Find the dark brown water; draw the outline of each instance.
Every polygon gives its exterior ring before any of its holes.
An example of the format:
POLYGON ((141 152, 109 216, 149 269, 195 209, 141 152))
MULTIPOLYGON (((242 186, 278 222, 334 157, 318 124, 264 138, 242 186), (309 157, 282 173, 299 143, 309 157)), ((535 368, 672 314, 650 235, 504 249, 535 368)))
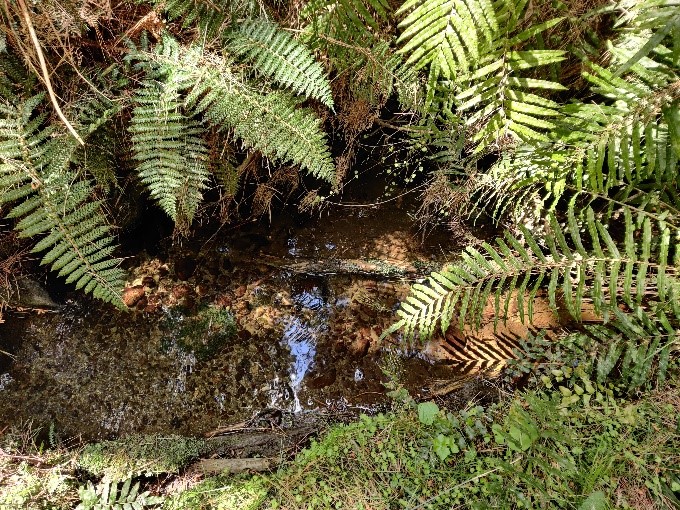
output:
POLYGON ((447 235, 433 236, 424 246, 411 226, 414 206, 393 201, 377 207, 334 207, 321 216, 303 223, 282 213, 274 224, 252 224, 236 229, 222 229, 183 247, 173 247, 162 257, 137 256, 132 265, 129 283, 146 284, 145 296, 137 312, 121 312, 74 294, 57 313, 9 315, 0 327, 0 349, 16 356, 15 361, 0 352, 0 426, 32 419, 38 425, 53 424, 62 437, 79 436, 90 439, 140 432, 169 432, 197 434, 251 417, 256 412, 269 406, 295 412, 344 409, 365 410, 385 402, 384 369, 406 372, 409 389, 417 394, 429 379, 453 376, 447 367, 434 367, 419 357, 407 356, 397 347, 377 339, 390 323, 399 300, 408 289, 409 281, 378 276, 338 273, 307 274, 288 269, 298 261, 353 260, 379 260, 422 265, 440 262, 452 249, 447 235), (210 338, 219 334, 220 322, 206 324, 196 318, 207 312, 230 310, 237 320, 238 333, 210 352, 199 355, 185 344, 189 330, 210 338), (395 362, 394 352, 401 353, 403 360, 395 362))

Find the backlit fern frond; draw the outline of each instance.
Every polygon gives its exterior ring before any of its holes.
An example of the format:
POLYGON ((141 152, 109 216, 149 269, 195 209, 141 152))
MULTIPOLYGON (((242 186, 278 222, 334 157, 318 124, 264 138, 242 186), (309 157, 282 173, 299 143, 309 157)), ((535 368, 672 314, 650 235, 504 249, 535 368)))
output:
POLYGON ((438 322, 445 333, 456 314, 462 328, 466 324, 480 326, 484 308, 491 298, 494 304, 496 321, 507 316, 510 300, 515 297, 520 320, 530 324, 533 313, 533 301, 539 289, 546 288, 550 306, 556 313, 559 301, 572 316, 579 320, 585 298, 593 302, 595 312, 606 320, 612 309, 622 303, 632 307, 662 302, 671 306, 674 316, 680 317, 680 305, 677 301, 680 290, 680 283, 675 279, 676 267, 671 260, 675 247, 667 228, 657 234, 652 243, 652 222, 645 217, 638 226, 629 211, 625 209, 624 240, 621 252, 604 225, 596 220, 592 209, 588 209, 583 227, 587 235, 583 236, 572 210, 567 223, 568 238, 564 236, 555 215, 550 215, 550 232, 541 239, 537 238, 525 227, 520 227, 523 239, 506 232, 504 238, 497 240, 496 247, 484 242, 481 250, 470 247, 462 253, 460 262, 446 266, 442 271, 432 273, 426 282, 413 285, 410 294, 397 313, 402 318, 393 329, 402 328, 407 338, 412 338, 417 330, 422 339, 431 337, 438 322))
POLYGON ((565 107, 563 111, 567 116, 565 124, 560 130, 559 143, 565 146, 563 150, 569 154, 563 173, 572 173, 575 185, 597 192, 606 193, 610 188, 626 184, 635 184, 650 179, 661 182, 675 179, 677 162, 680 155, 680 114, 678 102, 680 98, 680 75, 668 76, 668 83, 649 85, 642 80, 627 80, 616 77, 611 71, 592 64, 592 73, 586 73, 585 77, 594 84, 594 91, 609 99, 614 100, 613 104, 576 104, 565 107))
POLYGON ((157 79, 149 79, 143 82, 134 99, 135 105, 129 129, 132 134, 134 157, 138 162, 137 169, 140 178, 152 197, 166 213, 175 221, 178 231, 184 233, 188 230, 202 197, 201 191, 206 187, 210 175, 206 164, 208 151, 202 136, 204 131, 198 123, 185 115, 184 108, 178 89, 178 84, 170 73, 157 79))
POLYGON ((525 73, 538 67, 557 63, 564 59, 565 52, 558 50, 513 50, 515 46, 554 25, 559 19, 546 23, 534 26, 511 38, 501 37, 484 55, 477 68, 464 78, 465 89, 456 95, 457 108, 466 118, 466 124, 474 134, 473 141, 477 143, 476 152, 480 152, 496 140, 506 137, 527 142, 547 141, 549 132, 557 127, 553 119, 560 118, 559 103, 543 96, 540 92, 566 90, 563 86, 553 81, 528 77, 525 73))
POLYGON ((239 24, 237 29, 228 34, 228 50, 244 58, 254 65, 255 71, 272 78, 277 82, 290 89, 307 97, 315 98, 332 109, 333 103, 329 82, 322 67, 314 58, 308 49, 274 24, 265 20, 249 20, 239 24))
POLYGON ((297 100, 288 93, 277 91, 259 93, 249 86, 229 67, 228 63, 215 55, 203 55, 200 48, 187 49, 179 48, 175 42, 166 38, 162 48, 158 53, 146 56, 159 68, 158 72, 164 75, 172 76, 178 91, 183 92, 184 107, 194 115, 199 116, 216 128, 231 130, 234 137, 241 140, 246 147, 254 147, 273 160, 298 164, 317 178, 333 182, 334 166, 317 118, 311 111, 298 107, 297 100))
POLYGON ((676 2, 672 0, 629 0, 622 3, 623 13, 618 23, 624 25, 622 41, 624 44, 613 50, 616 64, 615 73, 619 77, 639 63, 643 64, 643 59, 653 53, 657 54, 653 60, 658 61, 661 55, 673 67, 677 67, 680 56, 680 11, 676 2), (659 51, 659 47, 666 40, 670 41, 672 48, 659 51))
POLYGON ((621 215, 626 210, 640 223, 643 218, 648 218, 656 232, 668 228, 674 238, 680 238, 680 183, 675 179, 665 181, 664 186, 649 191, 644 184, 635 183, 618 187, 614 190, 594 191, 580 182, 574 183, 564 175, 573 152, 564 147, 553 146, 553 153, 543 147, 526 145, 509 154, 505 154, 489 171, 476 179, 475 195, 472 203, 477 212, 484 210, 498 221, 508 217, 517 222, 533 222, 547 211, 553 211, 560 205, 560 201, 579 211, 584 205, 593 204, 597 208, 599 221, 607 222, 621 215))
MULTIPOLYGON (((660 41, 634 21, 611 48, 614 61, 606 68, 591 63, 585 77, 599 97, 597 102, 569 104, 561 109, 562 115, 548 143, 527 145, 515 154, 503 158, 496 169, 496 182, 507 189, 519 190, 533 186, 544 187, 539 192, 542 201, 555 204, 566 190, 588 193, 609 199, 614 193, 628 197, 650 181, 657 182, 657 190, 675 189, 677 184, 677 165, 680 158, 680 75, 675 54, 668 47, 678 42, 668 36, 660 41), (625 76, 618 76, 622 62, 629 62, 637 60, 629 65, 625 76), (645 56, 636 56, 640 48, 645 48, 645 56), (650 41, 654 42, 654 48, 648 47, 650 41)), ((676 12, 665 11, 670 17, 677 16, 676 12)), ((667 205, 675 200, 662 199, 667 205)))
POLYGON ((442 70, 442 74, 450 79, 475 68, 484 48, 490 47, 499 30, 499 26, 493 2, 488 0, 407 0, 397 12, 397 16, 408 13, 398 26, 403 29, 397 43, 404 43, 399 52, 409 55, 406 64, 419 69, 429 65, 434 65, 442 70))
POLYGON ((534 78, 526 74, 538 67, 557 63, 564 59, 565 51, 524 48, 527 42, 558 23, 560 18, 532 26, 523 31, 517 30, 526 5, 526 0, 510 0, 494 3, 487 0, 410 0, 399 10, 400 14, 411 11, 399 25, 405 29, 398 41, 405 44, 399 51, 409 56, 405 64, 420 68, 428 67, 428 76, 426 108, 436 100, 436 96, 455 97, 457 113, 465 115, 467 125, 480 152, 497 139, 508 137, 527 141, 548 140, 546 132, 555 128, 555 124, 549 119, 559 117, 559 104, 543 96, 540 92, 566 89, 556 82, 534 78))
POLYGON ((53 128, 43 128, 44 116, 33 117, 33 111, 42 100, 42 96, 35 96, 16 106, 5 103, 0 104, 0 204, 17 203, 5 217, 19 220, 16 227, 22 237, 44 236, 34 247, 33 252, 47 251, 40 263, 49 265, 70 283, 99 299, 122 306, 121 297, 125 274, 119 267, 120 259, 112 258, 115 247, 111 229, 102 213, 101 202, 92 199, 91 181, 79 179, 77 173, 69 169, 76 145, 72 137, 58 134, 53 128))

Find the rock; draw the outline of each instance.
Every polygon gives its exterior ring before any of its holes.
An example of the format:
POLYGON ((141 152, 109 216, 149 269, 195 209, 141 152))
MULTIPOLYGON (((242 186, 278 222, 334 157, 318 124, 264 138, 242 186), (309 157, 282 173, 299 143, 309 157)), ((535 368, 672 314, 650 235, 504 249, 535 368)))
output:
POLYGON ((367 336, 363 335, 360 331, 357 335, 355 339, 349 346, 349 351, 352 356, 358 357, 362 357, 366 355, 370 346, 370 342, 367 336))
POLYGON ((135 306, 140 299, 145 296, 145 288, 141 285, 136 285, 138 286, 126 287, 123 292, 122 300, 125 305, 129 308, 135 306))
POLYGON ((144 287, 152 288, 156 286, 156 282, 153 277, 149 276, 145 276, 142 278, 142 282, 141 282, 144 287))
POLYGON ((176 260, 174 267, 175 273, 178 279, 183 280, 188 280, 194 273, 196 269, 197 264, 195 259, 187 257, 183 257, 176 260))
POLYGON ((141 311, 146 309, 148 302, 146 295, 144 295, 136 302, 135 307, 136 309, 141 311))
POLYGON ((235 294, 236 298, 240 298, 244 296, 246 292, 247 288, 245 285, 241 285, 236 289, 235 294))
POLYGON ((36 281, 27 277, 20 277, 8 287, 4 287, 0 288, 0 303, 4 302, 10 306, 24 307, 29 308, 59 308, 58 304, 52 300, 47 291, 36 281))
POLYGON ((215 300, 214 302, 216 306, 224 308, 228 308, 232 306, 233 300, 231 296, 226 294, 222 294, 224 295, 219 295, 215 300))
POLYGON ((332 366, 330 369, 326 369, 323 373, 317 376, 310 379, 305 385, 310 389, 321 389, 326 387, 334 383, 336 379, 337 375, 336 369, 332 366))

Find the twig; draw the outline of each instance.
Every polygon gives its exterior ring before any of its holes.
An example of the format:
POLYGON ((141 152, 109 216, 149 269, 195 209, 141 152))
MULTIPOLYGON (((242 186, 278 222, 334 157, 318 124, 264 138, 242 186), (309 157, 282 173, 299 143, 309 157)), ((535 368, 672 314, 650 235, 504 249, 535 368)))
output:
POLYGON ((57 114, 69 131, 82 146, 84 142, 73 126, 64 115, 58 103, 52 86, 43 52, 33 26, 30 15, 24 0, 16 0, 24 18, 32 42, 36 50, 40 65, 44 82, 54 108, 57 114))
POLYGON ((0 354, 2 354, 6 355, 11 358, 15 360, 17 359, 16 356, 8 352, 1 349, 0 350, 0 354))

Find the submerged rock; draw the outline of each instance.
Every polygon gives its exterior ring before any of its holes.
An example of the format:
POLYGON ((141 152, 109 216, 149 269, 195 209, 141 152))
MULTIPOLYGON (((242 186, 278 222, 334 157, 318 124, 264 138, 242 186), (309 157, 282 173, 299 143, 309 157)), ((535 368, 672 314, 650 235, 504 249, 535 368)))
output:
POLYGON ((0 303, 4 302, 7 306, 14 307, 45 309, 55 309, 61 307, 50 296, 43 286, 33 279, 28 277, 22 277, 17 279, 7 287, 0 287, 0 303))

